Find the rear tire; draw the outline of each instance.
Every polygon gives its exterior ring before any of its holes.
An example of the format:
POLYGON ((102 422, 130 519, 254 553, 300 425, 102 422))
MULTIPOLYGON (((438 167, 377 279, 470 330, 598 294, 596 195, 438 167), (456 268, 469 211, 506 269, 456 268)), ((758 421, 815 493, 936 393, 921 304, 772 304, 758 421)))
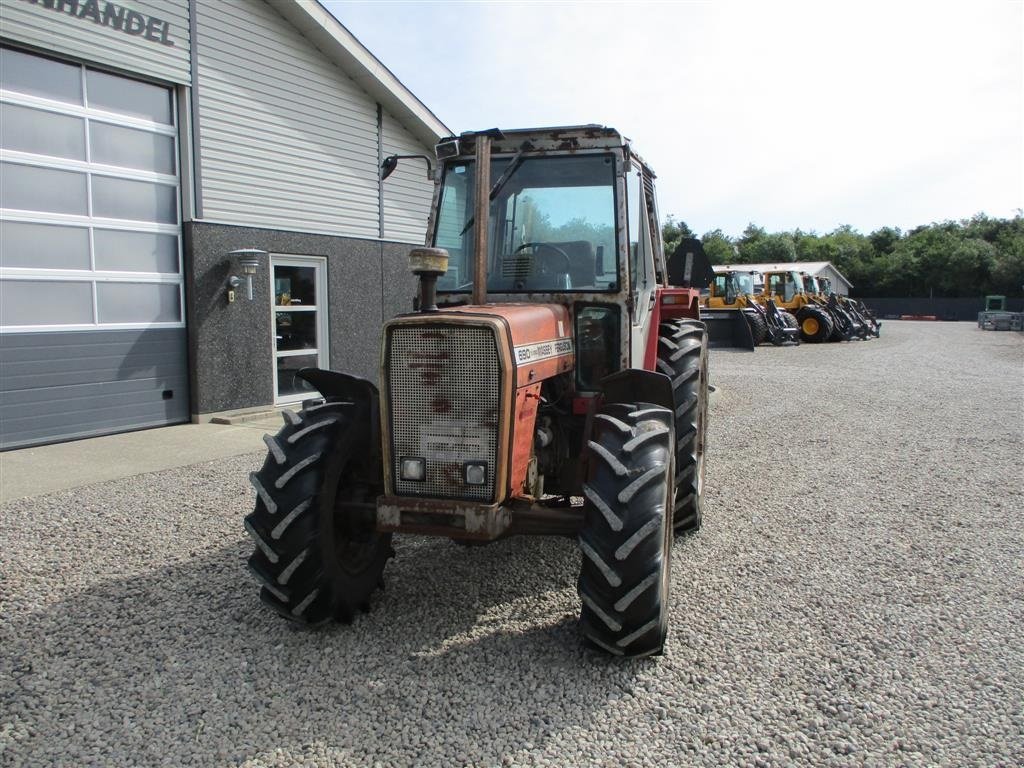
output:
POLYGON ((258 496, 253 512, 245 518, 245 528, 257 546, 247 563, 261 584, 260 599, 288 620, 305 625, 318 625, 333 620, 350 622, 358 610, 367 611, 371 594, 382 584, 382 575, 387 559, 392 556, 391 535, 376 533, 372 502, 381 489, 378 484, 379 470, 367 472, 364 466, 372 454, 367 416, 350 402, 329 402, 303 409, 299 415, 285 411, 285 425, 275 436, 265 436, 269 451, 262 468, 249 476, 258 496))
POLYGON ((705 475, 704 462, 708 416, 708 338, 706 326, 698 321, 678 319, 661 322, 659 329, 657 371, 666 374, 672 380, 675 408, 674 420, 675 440, 675 500, 672 518, 674 531, 681 532, 698 530, 702 523, 702 495, 705 475))
POLYGON ((582 602, 580 622, 581 633, 596 646, 612 654, 634 657, 661 653, 667 635, 672 535, 669 519, 672 496, 672 463, 673 412, 660 406, 640 404, 607 404, 595 415, 593 440, 589 441, 588 481, 583 485, 586 500, 584 526, 578 538, 583 557, 578 586, 582 602))
POLYGON ((805 306, 798 313, 796 319, 799 324, 801 340, 812 343, 820 343, 828 341, 833 331, 834 325, 828 314, 819 307, 805 306))

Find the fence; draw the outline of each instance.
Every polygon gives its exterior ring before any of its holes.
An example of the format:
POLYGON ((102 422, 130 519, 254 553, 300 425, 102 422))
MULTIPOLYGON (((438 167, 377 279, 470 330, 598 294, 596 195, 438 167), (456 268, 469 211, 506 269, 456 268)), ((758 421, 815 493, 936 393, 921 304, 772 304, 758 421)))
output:
MULTIPOLYGON (((977 322, 978 314, 985 309, 983 296, 974 298, 866 298, 860 299, 880 318, 896 319, 903 315, 925 317, 933 317, 938 320, 977 322)), ((1007 297, 1006 302, 1006 312, 1024 312, 1024 298, 1007 297)))

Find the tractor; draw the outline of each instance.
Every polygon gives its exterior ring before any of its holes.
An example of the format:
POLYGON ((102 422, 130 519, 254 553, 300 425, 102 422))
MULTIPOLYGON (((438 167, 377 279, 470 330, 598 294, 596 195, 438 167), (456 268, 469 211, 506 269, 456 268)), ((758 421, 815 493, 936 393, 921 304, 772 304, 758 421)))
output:
POLYGON ((860 338, 866 339, 880 336, 880 329, 881 323, 877 321, 875 315, 861 301, 834 292, 830 279, 818 275, 817 279, 818 293, 822 295, 830 306, 836 305, 850 315, 853 320, 861 326, 857 332, 860 338))
POLYGON ((794 318, 802 341, 812 343, 821 343, 831 340, 836 322, 829 310, 813 295, 805 291, 803 275, 793 270, 778 270, 764 273, 764 291, 755 298, 762 304, 772 301, 794 318))
MULTIPOLYGON (((708 400, 708 333, 700 318, 698 296, 714 275, 698 243, 686 242, 666 259, 660 234, 653 172, 618 131, 590 126, 462 133, 437 144, 433 202, 424 247, 412 249, 408 263, 420 282, 413 310, 384 324, 379 384, 342 372, 308 368, 296 374, 320 393, 297 413, 285 412, 282 430, 266 439, 269 455, 250 479, 256 491, 255 507, 244 523, 256 546, 248 564, 260 583, 261 600, 289 621, 307 625, 350 621, 370 604, 383 579, 395 534, 427 535, 480 544, 519 534, 568 536, 577 539, 582 562, 578 580, 581 634, 593 647, 620 657, 661 654, 668 630, 671 553, 676 533, 696 531, 702 522, 708 400)), ((390 157, 381 166, 385 178, 400 158, 390 157)))
POLYGON ((715 270, 715 277, 708 289, 708 294, 702 301, 702 318, 708 327, 711 346, 730 346, 752 349, 767 340, 777 346, 790 343, 799 343, 796 321, 770 299, 762 305, 754 298, 756 273, 728 268, 715 270))

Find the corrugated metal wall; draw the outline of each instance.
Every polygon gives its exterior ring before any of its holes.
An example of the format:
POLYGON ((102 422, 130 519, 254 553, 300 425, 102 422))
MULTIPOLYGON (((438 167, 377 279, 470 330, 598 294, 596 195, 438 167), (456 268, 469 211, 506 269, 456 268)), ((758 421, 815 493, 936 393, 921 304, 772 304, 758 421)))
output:
MULTIPOLYGON (((253 0, 197 0, 197 40, 204 220, 379 239, 376 102, 267 3, 253 0)), ((419 193, 411 186, 389 201, 385 221, 395 238, 420 241, 426 217, 421 201, 431 193, 424 172, 419 193)), ((433 152, 412 139, 394 120, 385 122, 393 147, 416 152, 433 152)), ((409 184, 405 168, 394 180, 404 188, 409 184)))
POLYGON ((190 48, 188 0, 154 0, 108 3, 103 0, 91 3, 86 0, 66 0, 62 3, 25 0, 4 0, 0 5, 0 31, 7 39, 43 49, 55 50, 88 62, 176 83, 190 84, 190 48), (138 19, 127 20, 129 11, 139 15, 147 22, 151 17, 168 24, 165 36, 161 26, 154 25, 150 32, 151 39, 147 39, 145 26, 140 31, 138 19), (107 15, 107 24, 102 23, 108 6, 112 6, 111 15, 123 10, 119 16, 107 15), (165 37, 173 46, 161 42, 160 37, 165 37), (115 26, 119 17, 120 30, 115 26))
POLYGON ((827 266, 817 274, 831 279, 833 291, 840 295, 848 295, 849 289, 847 285, 839 275, 837 270, 827 266))
POLYGON ((185 328, 14 334, 0 335, 0 448, 6 449, 43 442, 61 440, 189 421, 185 328))
MULTIPOLYGON (((396 169, 383 183, 384 239, 388 240, 421 244, 423 242, 432 196, 432 182, 428 181, 426 164, 420 160, 407 160, 399 163, 396 169)), ((382 125, 383 154, 425 154, 433 159, 433 147, 424 147, 397 121, 384 111, 382 125)))

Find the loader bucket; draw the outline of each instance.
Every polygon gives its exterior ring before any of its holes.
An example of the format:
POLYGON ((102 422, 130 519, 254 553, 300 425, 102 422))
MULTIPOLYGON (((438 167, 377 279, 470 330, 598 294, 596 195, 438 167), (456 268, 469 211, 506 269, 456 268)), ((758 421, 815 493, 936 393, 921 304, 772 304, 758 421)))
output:
POLYGON ((707 325, 710 348, 727 347, 745 349, 753 351, 755 346, 750 326, 743 312, 739 310, 712 309, 702 308, 700 314, 700 319, 707 325))

